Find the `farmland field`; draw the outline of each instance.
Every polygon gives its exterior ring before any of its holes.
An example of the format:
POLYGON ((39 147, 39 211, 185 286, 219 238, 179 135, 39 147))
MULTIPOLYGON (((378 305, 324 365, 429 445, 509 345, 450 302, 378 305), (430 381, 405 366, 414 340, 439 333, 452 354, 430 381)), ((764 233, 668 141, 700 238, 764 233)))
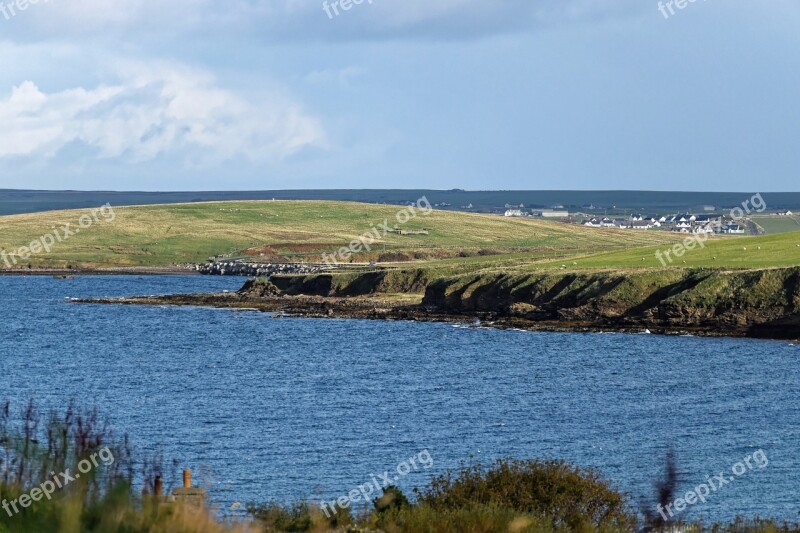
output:
MULTIPOLYGON (((406 230, 426 230, 426 234, 401 235, 394 233, 383 235, 366 250, 354 256, 352 261, 427 267, 445 274, 484 271, 524 271, 542 269, 662 268, 654 252, 667 250, 686 237, 667 232, 602 229, 538 220, 433 210, 427 214, 417 206, 408 223, 399 224, 396 217, 399 212, 413 213, 406 207, 353 203, 310 201, 251 201, 126 207, 114 208, 113 219, 100 217, 91 227, 25 260, 18 258, 18 266, 98 268, 111 267, 156 267, 202 262, 213 256, 240 257, 263 261, 293 261, 320 262, 322 253, 330 254, 384 223, 406 230)), ((712 236, 703 248, 695 248, 666 267, 755 268, 800 265, 800 232, 751 237, 712 236)), ((0 217, 0 250, 10 254, 69 222, 75 230, 78 219, 90 210, 75 210, 0 217)))
MULTIPOLYGON (((51 251, 31 255, 24 263, 37 267, 65 267, 164 266, 192 262, 202 262, 215 255, 263 257, 267 260, 296 260, 320 262, 322 253, 332 253, 363 234, 385 223, 406 230, 427 230, 421 235, 382 234, 368 252, 356 258, 362 261, 401 258, 434 259, 463 256, 482 256, 506 253, 533 253, 545 259, 598 251, 611 251, 656 244, 665 245, 676 242, 678 237, 660 232, 638 233, 621 230, 601 230, 552 222, 433 210, 428 216, 419 208, 415 208, 416 215, 404 224, 398 224, 397 215, 405 207, 354 203, 303 201, 252 201, 127 207, 114 208, 114 217, 103 218, 74 236, 52 246, 51 251)), ((91 210, 73 210, 0 217, 0 250, 12 253, 69 222, 75 230, 79 218, 91 210)))
POLYGON ((800 217, 794 216, 779 216, 771 215, 769 216, 753 216, 751 220, 757 224, 766 231, 767 234, 771 234, 800 231, 800 217))

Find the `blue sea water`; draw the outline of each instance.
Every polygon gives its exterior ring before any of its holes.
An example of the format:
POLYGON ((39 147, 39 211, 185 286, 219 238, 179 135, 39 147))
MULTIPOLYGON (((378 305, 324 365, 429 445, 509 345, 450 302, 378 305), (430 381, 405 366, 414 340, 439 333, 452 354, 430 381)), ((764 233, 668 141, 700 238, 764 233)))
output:
POLYGON ((652 495, 669 447, 675 450, 683 493, 721 471, 732 478, 730 467, 761 448, 770 464, 749 470, 689 509, 686 519, 731 519, 740 514, 800 520, 800 348, 787 342, 644 335, 558 333, 507 331, 430 323, 280 318, 265 313, 199 308, 72 304, 67 298, 206 292, 239 289, 243 279, 182 276, 88 276, 65 281, 46 277, 0 277, 0 398, 10 398, 18 408, 30 397, 43 407, 61 409, 73 398, 83 405, 98 407, 118 431, 128 432, 140 452, 160 450, 182 468, 191 467, 223 511, 235 502, 335 499, 427 448, 434 463, 397 480, 402 489, 425 486, 430 476, 468 461, 488 462, 500 457, 562 459, 598 470, 637 502, 652 495))

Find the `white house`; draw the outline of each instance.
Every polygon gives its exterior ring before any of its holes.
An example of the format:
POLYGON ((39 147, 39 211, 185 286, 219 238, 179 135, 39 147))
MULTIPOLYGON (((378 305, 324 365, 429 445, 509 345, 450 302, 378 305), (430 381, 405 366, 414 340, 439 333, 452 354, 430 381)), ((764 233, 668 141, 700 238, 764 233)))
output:
POLYGON ((547 218, 565 218, 569 217, 569 211, 543 210, 540 216, 547 218))
POLYGON ((699 234, 712 234, 714 233, 714 229, 713 225, 709 223, 710 224, 700 225, 695 227, 694 232, 694 233, 699 234))
POLYGON ((518 209, 510 209, 505 212, 504 216, 507 217, 521 217, 525 216, 524 212, 522 210, 518 209))
POLYGON ((600 221, 601 226, 604 227, 615 227, 614 221, 606 217, 600 221))
POLYGON ((736 224, 728 224, 723 228, 723 232, 730 234, 745 234, 745 229, 743 226, 736 224))
POLYGON ((595 218, 592 219, 584 223, 585 226, 594 227, 602 227, 600 221, 595 218))

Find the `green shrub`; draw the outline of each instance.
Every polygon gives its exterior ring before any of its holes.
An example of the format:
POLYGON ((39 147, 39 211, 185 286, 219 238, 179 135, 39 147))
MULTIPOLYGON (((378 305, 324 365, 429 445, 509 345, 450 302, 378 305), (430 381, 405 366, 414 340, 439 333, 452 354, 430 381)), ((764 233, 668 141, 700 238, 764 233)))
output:
POLYGON ((611 527, 626 529, 632 528, 636 520, 630 510, 627 496, 615 490, 594 471, 580 469, 559 461, 522 461, 507 459, 498 461, 489 468, 478 465, 463 468, 459 471, 446 473, 432 480, 429 488, 419 493, 419 502, 436 511, 446 511, 482 507, 507 510, 541 517, 550 520, 556 528, 566 526, 572 529, 611 527))

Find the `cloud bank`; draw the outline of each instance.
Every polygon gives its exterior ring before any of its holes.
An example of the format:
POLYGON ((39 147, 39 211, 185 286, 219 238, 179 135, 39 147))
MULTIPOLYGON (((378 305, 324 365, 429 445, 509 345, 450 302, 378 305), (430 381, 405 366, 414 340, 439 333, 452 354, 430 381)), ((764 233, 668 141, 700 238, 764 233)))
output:
POLYGON ((235 92, 218 86, 214 77, 202 71, 172 64, 129 64, 122 68, 117 83, 87 88, 80 87, 49 93, 43 91, 32 81, 25 81, 14 87, 8 96, 0 95, 0 158, 33 156, 51 158, 68 146, 77 144, 94 151, 100 158, 123 158, 133 161, 151 160, 162 155, 182 154, 194 162, 211 162, 237 158, 259 161, 281 160, 307 148, 324 147, 325 134, 319 121, 305 112, 299 105, 283 96, 261 96, 256 103, 235 92))

